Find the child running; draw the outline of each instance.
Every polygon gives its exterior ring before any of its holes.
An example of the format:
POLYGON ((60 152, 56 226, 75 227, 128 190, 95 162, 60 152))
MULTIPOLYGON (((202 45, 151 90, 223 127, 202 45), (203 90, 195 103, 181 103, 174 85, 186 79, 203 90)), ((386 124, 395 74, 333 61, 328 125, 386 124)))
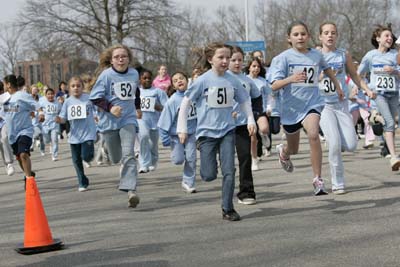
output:
MULTIPOLYGON (((237 193, 238 203, 240 204, 251 205, 256 204, 256 194, 254 188, 253 177, 252 175, 254 160, 259 160, 252 158, 251 152, 251 145, 252 137, 248 135, 247 126, 247 117, 240 110, 238 103, 234 103, 234 112, 236 117, 235 140, 235 144, 239 165, 239 192, 237 193)), ((230 60, 229 69, 227 72, 237 78, 242 85, 244 90, 250 95, 253 109, 256 110, 257 123, 264 126, 268 123, 265 116, 258 116, 263 114, 262 103, 262 96, 260 91, 252 80, 242 73, 244 54, 240 47, 234 46, 232 50, 232 56, 230 60)), ((258 163, 257 165, 257 171, 258 169, 258 163)))
POLYGON ((56 122, 55 120, 61 110, 62 105, 57 101, 55 99, 55 93, 52 88, 48 88, 45 92, 45 97, 40 98, 39 103, 39 111, 44 113, 38 117, 41 122, 43 119, 42 127, 44 142, 47 144, 51 143, 51 148, 52 158, 53 162, 58 160, 58 135, 60 130, 60 126, 56 122))
POLYGON ((35 174, 31 169, 30 148, 32 143, 33 131, 33 126, 31 120, 31 113, 37 109, 37 104, 29 94, 22 91, 18 91, 17 83, 17 79, 15 75, 9 75, 4 78, 4 85, 7 92, 0 96, 0 105, 2 105, 2 116, 6 122, 8 138, 14 154, 18 160, 19 164, 25 175, 24 180, 34 178, 35 174))
POLYGON ((375 101, 379 111, 385 120, 384 131, 385 140, 391 156, 390 161, 392 171, 398 171, 400 167, 400 160, 396 154, 395 145, 395 117, 398 111, 399 99, 399 85, 400 81, 399 76, 399 71, 397 68, 397 58, 398 52, 395 48, 395 40, 391 28, 379 25, 372 33, 371 42, 376 49, 369 51, 363 58, 358 69, 358 73, 362 74, 370 72, 370 82, 369 87, 378 93, 375 101))
MULTIPOLYGON (((341 101, 331 80, 323 74, 320 83, 320 92, 325 100, 325 106, 321 114, 320 126, 328 142, 329 148, 329 163, 331 172, 332 186, 332 192, 335 194, 342 194, 346 193, 345 189, 344 168, 342 158, 342 151, 354 151, 357 147, 357 137, 353 125, 353 120, 349 110, 349 106, 347 100, 341 101)), ((333 71, 342 88, 346 96, 348 96, 348 89, 346 83, 346 72, 350 75, 351 79, 360 87, 373 97, 373 93, 357 73, 356 67, 354 66, 351 54, 345 50, 336 48, 336 42, 338 34, 336 25, 331 22, 325 22, 319 26, 319 38, 322 44, 321 52, 329 66, 333 71)))
POLYGON ((166 92, 152 86, 152 72, 148 70, 142 70, 140 73, 140 81, 141 85, 140 89, 142 118, 138 120, 139 128, 139 140, 140 144, 139 161, 140 166, 139 173, 146 173, 150 171, 154 171, 157 167, 158 161, 158 143, 159 135, 157 125, 159 117, 164 105, 168 99, 166 92))
POLYGON ((191 104, 190 110, 188 116, 188 137, 185 143, 180 143, 176 128, 179 110, 183 98, 188 85, 188 77, 182 72, 177 72, 172 75, 171 80, 173 89, 176 91, 169 99, 166 103, 160 116, 158 123, 159 131, 163 146, 171 146, 171 159, 174 164, 179 165, 184 164, 184 166, 181 185, 184 191, 188 193, 195 193, 196 191, 195 185, 196 169, 196 139, 195 135, 197 123, 197 116, 196 107, 194 103, 191 104))
POLYGON ((68 142, 70 143, 72 161, 77 174, 79 187, 78 188, 78 192, 84 192, 88 190, 89 180, 84 172, 83 161, 88 162, 92 161, 94 157, 94 141, 96 138, 96 126, 94 118, 94 107, 92 103, 89 99, 89 94, 82 94, 84 85, 80 77, 72 77, 69 82, 69 89, 70 97, 67 98, 64 103, 60 115, 56 119, 56 123, 64 123, 68 120, 70 123, 70 130, 68 142))
POLYGON ((132 53, 128 47, 124 45, 117 44, 105 50, 100 57, 100 68, 106 67, 100 74, 95 83, 90 94, 90 99, 94 104, 100 108, 98 113, 99 119, 98 123, 102 130, 111 163, 121 163, 119 191, 120 190, 128 193, 128 207, 135 208, 139 203, 140 199, 136 192, 137 180, 137 165, 134 153, 134 142, 138 127, 135 100, 136 91, 138 91, 139 79, 138 72, 133 68, 129 66, 133 59, 132 53))
POLYGON ((289 25, 287 32, 287 39, 292 48, 288 49, 277 56, 272 60, 271 66, 268 72, 268 81, 271 81, 271 90, 281 90, 281 106, 282 104, 281 122, 286 135, 287 145, 281 144, 277 146, 277 151, 279 155, 279 161, 283 169, 288 172, 292 172, 294 168, 289 156, 298 153, 300 137, 300 129, 304 127, 309 138, 311 163, 314 176, 312 183, 314 187, 314 194, 317 195, 327 194, 321 174, 322 158, 322 151, 319 136, 319 126, 321 110, 324 104, 319 94, 318 81, 318 75, 321 70, 329 77, 335 86, 340 100, 343 100, 343 92, 334 74, 320 52, 314 49, 308 48, 307 43, 310 38, 309 30, 305 23, 299 21, 295 21, 289 25))
POLYGON ((206 46, 203 53, 204 65, 204 69, 208 70, 198 78, 186 92, 179 111, 177 131, 181 144, 185 143, 188 137, 187 122, 188 113, 190 108, 190 103, 196 103, 197 115, 197 123, 196 136, 200 153, 200 175, 204 181, 211 181, 217 179, 217 162, 216 157, 218 152, 223 177, 222 184, 222 216, 224 220, 235 221, 240 220, 240 215, 235 211, 233 203, 233 197, 235 185, 235 169, 234 165, 235 157, 235 135, 234 131, 236 124, 232 114, 233 105, 235 100, 239 104, 248 121, 248 131, 251 136, 255 134, 256 130, 254 118, 252 113, 249 95, 237 79, 230 74, 226 73, 232 53, 232 47, 222 43, 215 42, 206 46))

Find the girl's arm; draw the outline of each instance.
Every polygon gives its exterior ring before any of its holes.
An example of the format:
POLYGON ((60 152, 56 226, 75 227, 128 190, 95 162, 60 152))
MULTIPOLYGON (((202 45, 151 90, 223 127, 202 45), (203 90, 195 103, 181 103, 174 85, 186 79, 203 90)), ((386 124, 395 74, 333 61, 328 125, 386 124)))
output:
POLYGON ((360 76, 357 72, 356 68, 354 65, 352 57, 350 53, 348 52, 346 52, 346 69, 349 75, 358 88, 362 88, 367 94, 369 97, 373 99, 376 98, 376 94, 371 90, 370 89, 363 79, 360 76))
POLYGON ((185 96, 182 101, 180 107, 177 124, 177 132, 181 143, 183 144, 186 142, 187 136, 187 120, 191 102, 189 98, 185 96))

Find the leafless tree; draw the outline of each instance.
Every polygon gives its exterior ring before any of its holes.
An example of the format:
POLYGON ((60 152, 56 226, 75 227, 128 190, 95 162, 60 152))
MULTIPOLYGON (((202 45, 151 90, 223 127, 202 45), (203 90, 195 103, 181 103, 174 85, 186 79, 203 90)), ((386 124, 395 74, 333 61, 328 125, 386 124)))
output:
POLYGON ((22 31, 17 29, 16 25, 0 25, 1 30, 0 33, 0 62, 2 66, 2 70, 3 74, 14 73, 15 67, 19 56, 21 51, 21 40, 20 35, 22 31))

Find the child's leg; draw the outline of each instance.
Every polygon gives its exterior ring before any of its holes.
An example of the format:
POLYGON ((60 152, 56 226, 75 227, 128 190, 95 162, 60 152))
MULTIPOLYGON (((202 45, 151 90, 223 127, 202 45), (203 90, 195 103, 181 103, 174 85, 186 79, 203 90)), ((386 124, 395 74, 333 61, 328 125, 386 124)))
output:
POLYGON ((217 179, 217 163, 216 156, 218 149, 219 139, 208 137, 200 137, 198 141, 200 153, 200 175, 203 180, 208 182, 217 179))
POLYGON ((319 128, 320 116, 316 114, 312 113, 308 115, 307 116, 303 122, 303 126, 307 132, 308 137, 310 146, 310 153, 312 168, 314 173, 314 177, 321 177, 322 157, 322 152, 321 145, 319 137, 319 128))
POLYGON ((151 146, 150 152, 151 154, 151 166, 155 166, 154 167, 157 165, 159 156, 158 147, 159 134, 158 130, 151 130, 149 131, 151 146))
POLYGON ((58 157, 58 130, 52 130, 50 131, 51 137, 52 148, 53 158, 57 159, 58 157))
POLYGON ((186 142, 184 146, 185 151, 184 152, 185 156, 185 160, 183 174, 183 182, 193 188, 195 186, 196 168, 196 139, 195 134, 193 134, 188 136, 188 140, 186 142))
MULTIPOLYGON (((139 120, 139 130, 140 150, 139 159, 140 169, 144 168, 144 171, 148 171, 148 167, 152 164, 151 158, 150 143, 150 130, 146 127, 145 123, 144 123, 139 120)), ((131 141, 134 142, 134 140, 131 141)))
POLYGON ((235 157, 235 135, 233 131, 227 133, 224 137, 220 138, 219 150, 219 155, 221 166, 222 173, 223 177, 222 184, 222 207, 225 212, 232 211, 234 209, 233 200, 234 191, 235 185, 235 169, 234 165, 235 157))
POLYGON ((77 174, 78 181, 79 185, 79 188, 87 188, 89 184, 89 179, 85 176, 84 171, 82 160, 82 144, 70 144, 71 149, 72 161, 77 174))

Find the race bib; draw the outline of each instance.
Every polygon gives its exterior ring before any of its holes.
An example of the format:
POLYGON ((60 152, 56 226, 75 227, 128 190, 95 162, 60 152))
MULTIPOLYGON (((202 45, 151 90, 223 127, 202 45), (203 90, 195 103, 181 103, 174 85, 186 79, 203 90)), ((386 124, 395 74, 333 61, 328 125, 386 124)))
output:
POLYGON ((208 92, 207 103, 209 107, 216 108, 220 108, 233 107, 234 93, 234 89, 230 87, 210 87, 209 89, 208 87, 208 92))
POLYGON ((378 74, 380 75, 376 75, 376 80, 375 78, 376 83, 375 86, 377 91, 395 91, 396 89, 396 80, 394 76, 390 75, 378 74))
POLYGON ((45 107, 45 112, 50 115, 57 114, 57 106, 55 105, 50 104, 45 107))
POLYGON ((189 110, 188 116, 188 120, 192 120, 197 118, 197 111, 195 103, 192 103, 189 110))
POLYGON ((118 82, 120 83, 115 83, 113 86, 115 95, 121 100, 132 100, 135 98, 135 94, 134 92, 136 88, 136 84, 135 83, 127 82, 118 82))
POLYGON ((289 75, 292 75, 296 73, 304 73, 306 74, 306 78, 304 82, 294 83, 290 84, 293 86, 300 87, 313 87, 317 86, 318 82, 317 71, 317 67, 313 65, 289 65, 289 75))
POLYGON ((67 116, 68 120, 83 119, 84 119, 87 117, 86 104, 82 104, 78 105, 74 105, 68 106, 67 112, 67 116))
POLYGON ((326 77, 327 78, 322 79, 319 84, 320 93, 323 95, 327 96, 336 95, 336 89, 334 84, 330 79, 326 77))
POLYGON ((142 111, 151 112, 155 112, 156 97, 141 97, 141 109, 142 111))

